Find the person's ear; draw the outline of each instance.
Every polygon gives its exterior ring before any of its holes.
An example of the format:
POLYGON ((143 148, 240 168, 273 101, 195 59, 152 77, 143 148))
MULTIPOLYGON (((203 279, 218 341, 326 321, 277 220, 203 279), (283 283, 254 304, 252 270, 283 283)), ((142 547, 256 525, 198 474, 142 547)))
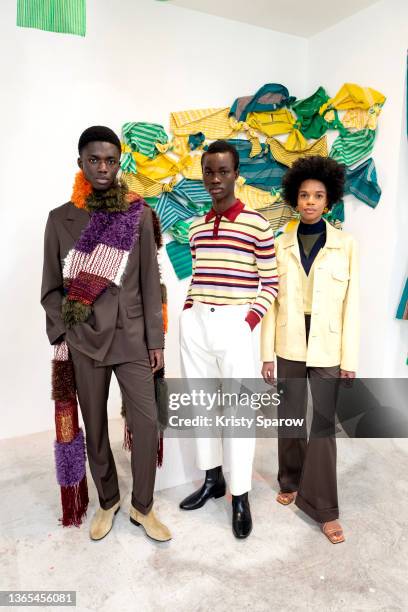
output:
POLYGON ((77 162, 78 165, 80 169, 83 169, 83 165, 82 161, 80 157, 78 157, 77 162))
POLYGON ((238 179, 239 175, 239 168, 238 168, 234 171, 235 175, 235 179, 238 179))

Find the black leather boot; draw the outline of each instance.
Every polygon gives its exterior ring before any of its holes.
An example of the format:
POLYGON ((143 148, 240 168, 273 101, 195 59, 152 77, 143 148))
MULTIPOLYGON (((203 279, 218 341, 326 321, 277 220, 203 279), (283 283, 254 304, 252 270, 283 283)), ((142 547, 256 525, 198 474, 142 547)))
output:
POLYGON ((203 506, 210 498, 218 498, 224 496, 226 492, 226 485, 221 466, 219 466, 206 471, 206 475, 204 483, 201 487, 183 500, 180 504, 180 508, 184 510, 194 510, 203 506))
POLYGON ((252 530, 252 521, 248 496, 248 492, 237 496, 232 495, 232 527, 235 537, 242 539, 248 537, 252 530))

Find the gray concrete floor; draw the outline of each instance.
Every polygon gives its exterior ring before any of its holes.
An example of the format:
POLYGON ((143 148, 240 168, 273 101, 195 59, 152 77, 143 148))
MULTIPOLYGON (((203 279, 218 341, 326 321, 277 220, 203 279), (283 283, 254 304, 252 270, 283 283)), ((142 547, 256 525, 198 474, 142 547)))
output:
POLYGON ((233 609, 263 611, 280 610, 289 611, 308 610, 399 611, 408 609, 408 539, 407 510, 408 488, 408 440, 338 440, 338 466, 341 518, 347 542, 334 546, 321 534, 317 526, 294 506, 284 507, 276 503, 276 440, 258 440, 253 489, 250 496, 254 525, 253 534, 245 541, 236 541, 231 532, 230 497, 212 501, 199 511, 184 513, 178 509, 178 503, 197 483, 180 486, 157 493, 155 505, 157 512, 173 531, 173 541, 163 544, 154 543, 144 536, 144 532, 130 523, 128 517, 130 468, 128 455, 121 450, 121 425, 112 427, 112 444, 124 497, 112 531, 106 539, 92 543, 88 537, 89 522, 97 502, 94 487, 90 484, 90 511, 83 527, 67 529, 58 526, 59 496, 55 481, 52 450, 53 433, 49 432, 0 442, 1 475, 0 590, 76 590, 77 610, 106 612, 121 611, 228 611, 233 609))

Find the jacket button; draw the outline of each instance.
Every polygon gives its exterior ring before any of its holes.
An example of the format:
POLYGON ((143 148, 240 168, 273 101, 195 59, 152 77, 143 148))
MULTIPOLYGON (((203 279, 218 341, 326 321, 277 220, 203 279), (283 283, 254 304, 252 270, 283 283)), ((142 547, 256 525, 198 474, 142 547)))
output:
POLYGON ((215 312, 215 308, 212 307, 210 310, 211 312, 215 312))
POLYGON ((117 295, 119 291, 120 290, 116 287, 110 287, 110 293, 113 295, 117 295))

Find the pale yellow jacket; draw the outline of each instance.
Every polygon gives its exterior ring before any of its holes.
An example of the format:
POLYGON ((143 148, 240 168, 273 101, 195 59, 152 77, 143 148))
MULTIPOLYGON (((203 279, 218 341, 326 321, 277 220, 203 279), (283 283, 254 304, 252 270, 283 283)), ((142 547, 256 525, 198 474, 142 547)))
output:
POLYGON ((279 236, 275 241, 277 263, 279 278, 279 290, 277 298, 263 318, 261 332, 261 361, 274 361, 274 354, 289 360, 305 361, 308 366, 327 367, 338 365, 344 370, 356 371, 357 367, 359 335, 359 290, 357 245, 352 236, 335 228, 326 222, 327 233, 325 246, 318 252, 314 264, 313 302, 309 340, 307 345, 306 340, 302 286, 302 267, 297 237, 298 221, 292 230, 279 236))

